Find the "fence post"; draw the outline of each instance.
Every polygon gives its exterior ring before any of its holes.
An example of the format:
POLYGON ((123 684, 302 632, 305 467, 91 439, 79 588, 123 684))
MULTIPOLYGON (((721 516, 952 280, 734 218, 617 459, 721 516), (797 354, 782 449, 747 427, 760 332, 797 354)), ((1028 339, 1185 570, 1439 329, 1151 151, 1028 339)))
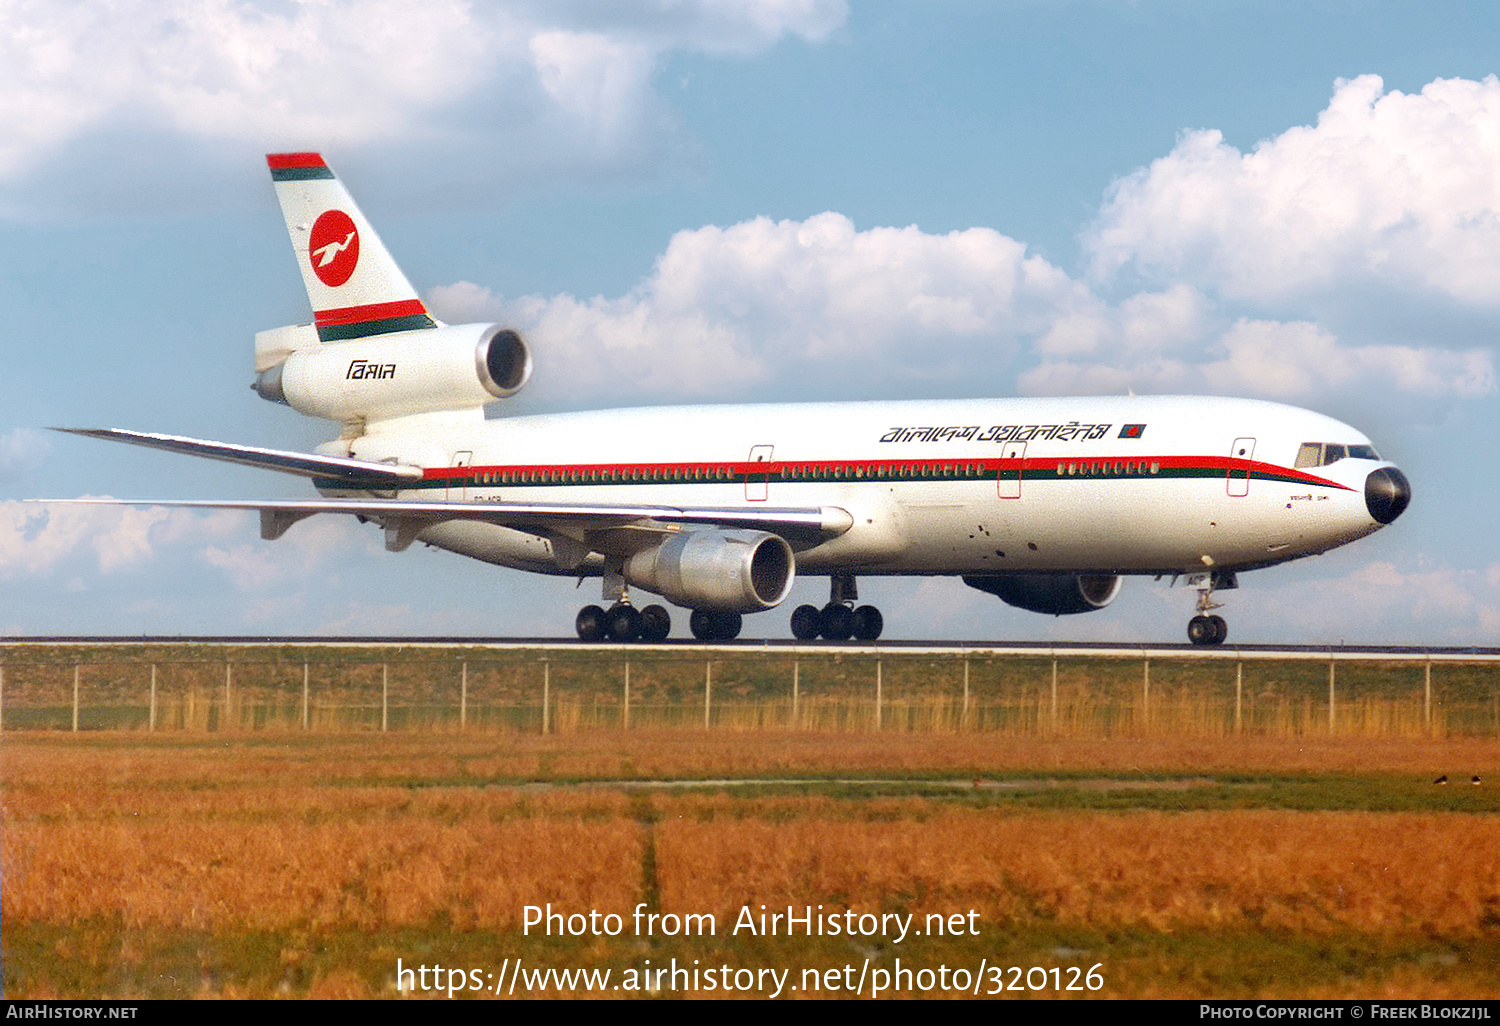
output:
POLYGON ((712 681, 712 677, 711 670, 712 664, 711 660, 705 660, 705 693, 704 716, 704 730, 710 729, 711 693, 712 681))
POLYGON ((798 724, 798 715, 800 680, 800 660, 794 658, 791 727, 796 730, 798 724))
POLYGON ((1243 664, 1242 660, 1236 663, 1236 681, 1234 726, 1235 734, 1242 733, 1242 678, 1243 664))
POLYGON ((882 727, 882 660, 877 657, 876 692, 876 718, 875 727, 878 732, 882 727))
POLYGON ((1335 661, 1330 656, 1328 690, 1328 728, 1330 735, 1334 733, 1335 719, 1335 661))
POLYGON ((80 664, 75 663, 75 668, 73 688, 72 719, 71 727, 73 732, 79 731, 79 705, 80 675, 81 673, 80 664))
POLYGON ((624 662, 622 729, 628 729, 630 725, 630 661, 627 655, 624 662))
POLYGON ((3 688, 4 668, 3 664, 0 664, 0 733, 3 733, 3 688))
POLYGON ((1058 715, 1058 660, 1054 657, 1051 662, 1051 715, 1053 731, 1059 730, 1058 715))
POLYGON ((1143 729, 1149 728, 1149 697, 1150 687, 1149 658, 1143 658, 1143 692, 1142 725, 1143 729))
POLYGON ((467 660, 461 661, 461 693, 460 716, 460 732, 462 733, 466 730, 467 708, 467 660))
POLYGON ((382 662, 382 709, 381 732, 387 731, 388 717, 388 663, 382 662))
POLYGON ((1424 671, 1424 731, 1431 734, 1432 726, 1431 685, 1431 674, 1432 664, 1429 656, 1425 664, 1424 671))
POLYGON ((231 698, 232 670, 232 662, 226 658, 226 668, 223 710, 220 725, 220 730, 229 730, 229 713, 231 698))
POLYGON ((543 683, 542 734, 546 736, 549 732, 550 722, 550 660, 543 659, 544 678, 543 683))
POLYGON ((969 657, 965 654, 963 660, 963 695, 961 711, 960 729, 967 729, 968 724, 970 701, 970 666, 969 657))
POLYGON ((302 707, 302 726, 304 731, 309 730, 309 684, 310 670, 309 661, 304 660, 302 707))
POLYGON ((157 695, 157 664, 153 662, 151 666, 149 710, 148 728, 153 733, 156 725, 157 695))

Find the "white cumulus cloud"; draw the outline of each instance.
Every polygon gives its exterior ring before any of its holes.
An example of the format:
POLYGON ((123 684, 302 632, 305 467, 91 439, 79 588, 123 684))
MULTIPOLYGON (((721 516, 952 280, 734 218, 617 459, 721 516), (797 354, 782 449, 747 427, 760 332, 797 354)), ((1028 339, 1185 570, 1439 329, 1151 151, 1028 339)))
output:
POLYGON ((168 161, 177 175, 204 153, 306 148, 342 151, 373 143, 423 149, 424 181, 436 166, 485 169, 487 185, 563 169, 585 174, 652 164, 674 150, 675 127, 650 81, 663 54, 676 50, 744 54, 762 49, 787 36, 823 40, 847 18, 846 0, 639 0, 612 4, 393 0, 13 0, 0 6, 0 199, 17 214, 38 197, 62 206, 91 187, 68 168, 86 158, 95 191, 123 199, 132 193, 130 175, 159 175, 168 161), (468 159, 435 163, 433 146, 459 145, 468 159), (101 159, 109 161, 110 175, 98 175, 101 159))
POLYGON ((1107 274, 1125 266, 1185 279, 1228 297, 1257 300, 1303 296, 1370 281, 1491 308, 1500 300, 1500 80, 1438 79, 1415 94, 1386 92, 1378 75, 1337 82, 1332 100, 1313 126, 1294 127, 1244 153, 1225 142, 1218 130, 1186 131, 1170 153, 1115 184, 1086 240, 1096 271, 1107 274))
POLYGON ((710 226, 675 234, 649 277, 625 297, 581 299, 566 294, 503 300, 468 282, 429 292, 434 310, 447 319, 502 318, 523 329, 538 348, 540 381, 547 365, 565 368, 570 393, 602 394, 630 384, 687 395, 723 394, 776 377, 789 380, 811 370, 847 383, 875 380, 933 381, 973 374, 976 358, 986 374, 1011 362, 1023 340, 1045 331, 1063 311, 1090 303, 1087 289, 1013 239, 982 227, 935 236, 913 227, 858 230, 848 218, 831 211, 800 221, 751 220, 725 228, 710 226))

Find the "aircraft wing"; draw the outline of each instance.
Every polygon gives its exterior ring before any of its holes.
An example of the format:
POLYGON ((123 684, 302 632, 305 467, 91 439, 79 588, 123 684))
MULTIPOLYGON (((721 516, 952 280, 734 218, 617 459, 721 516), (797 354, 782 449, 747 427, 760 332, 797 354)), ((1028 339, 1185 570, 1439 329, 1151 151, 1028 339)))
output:
POLYGON ((120 429, 92 429, 52 428, 57 431, 89 437, 116 441, 314 478, 336 479, 362 489, 398 487, 402 482, 422 479, 423 473, 419 467, 371 462, 345 458, 262 448, 155 433, 137 432, 120 429))
POLYGON ((610 504, 559 504, 487 502, 444 502, 365 499, 266 500, 146 500, 98 498, 29 501, 54 503, 208 509, 259 510, 263 539, 278 539, 294 522, 319 513, 342 513, 374 521, 388 529, 388 548, 404 549, 419 529, 443 521, 464 520, 492 523, 553 537, 571 537, 583 542, 592 533, 619 530, 657 532, 691 526, 716 526, 749 528, 779 535, 793 542, 816 543, 845 533, 854 523, 847 511, 836 507, 784 508, 687 507, 610 504))

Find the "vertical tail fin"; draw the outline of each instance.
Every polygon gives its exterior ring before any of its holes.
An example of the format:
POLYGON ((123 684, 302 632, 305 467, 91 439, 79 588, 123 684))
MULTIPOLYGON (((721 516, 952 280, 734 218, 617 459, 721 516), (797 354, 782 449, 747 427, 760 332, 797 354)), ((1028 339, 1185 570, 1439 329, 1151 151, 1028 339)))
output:
POLYGON ((318 153, 268 154, 267 161, 312 307, 319 339, 326 342, 439 326, 339 180, 318 153))

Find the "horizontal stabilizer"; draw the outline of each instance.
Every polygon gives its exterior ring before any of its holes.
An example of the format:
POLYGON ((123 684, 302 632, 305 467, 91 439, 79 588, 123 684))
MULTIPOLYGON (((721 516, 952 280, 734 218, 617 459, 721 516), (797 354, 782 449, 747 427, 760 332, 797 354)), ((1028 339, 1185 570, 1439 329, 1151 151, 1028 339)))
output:
POLYGON ((116 441, 314 478, 332 478, 351 486, 391 488, 407 481, 422 479, 422 471, 420 467, 369 462, 346 458, 277 450, 153 433, 134 432, 122 429, 86 429, 52 428, 57 431, 90 437, 116 441))

